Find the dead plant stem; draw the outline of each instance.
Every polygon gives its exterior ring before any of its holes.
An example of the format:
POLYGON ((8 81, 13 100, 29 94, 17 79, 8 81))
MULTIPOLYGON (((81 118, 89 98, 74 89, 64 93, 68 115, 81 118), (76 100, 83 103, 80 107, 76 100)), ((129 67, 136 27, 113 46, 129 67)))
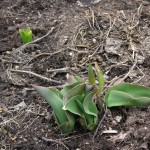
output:
POLYGON ((10 71, 20 73, 30 74, 39 78, 45 80, 56 83, 60 83, 59 84, 62 82, 54 80, 43 76, 36 73, 30 71, 20 70, 15 70, 13 69, 10 71))
POLYGON ((57 140, 45 138, 46 137, 42 137, 42 141, 43 140, 47 142, 53 142, 59 144, 63 146, 68 150, 70 149, 63 143, 57 140))
POLYGON ((94 132, 93 139, 94 139, 100 127, 106 116, 107 112, 107 107, 105 111, 105 112, 102 118, 99 123, 97 128, 96 129, 95 134, 94 132))

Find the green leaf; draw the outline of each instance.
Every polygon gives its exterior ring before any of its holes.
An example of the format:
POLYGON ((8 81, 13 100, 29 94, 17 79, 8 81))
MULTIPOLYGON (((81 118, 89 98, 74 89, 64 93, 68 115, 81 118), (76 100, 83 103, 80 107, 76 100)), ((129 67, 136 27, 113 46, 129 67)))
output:
POLYGON ((62 133, 67 133, 71 132, 74 128, 75 122, 74 116, 69 112, 66 111, 62 109, 63 105, 63 102, 61 98, 59 98, 63 96, 59 93, 59 91, 55 89, 49 90, 48 88, 39 86, 33 86, 39 93, 44 99, 45 97, 45 99, 52 108, 53 109, 55 118, 57 122, 62 133))
POLYGON ((99 94, 102 90, 104 85, 104 79, 103 74, 97 63, 95 63, 95 68, 98 79, 99 89, 98 87, 98 92, 99 94))
POLYGON ((64 98, 63 103, 64 101, 63 109, 68 111, 75 115, 79 116, 80 123, 85 129, 92 130, 96 127, 98 118, 98 112, 96 106, 92 101, 93 97, 95 93, 96 92, 93 92, 85 94, 84 92, 85 88, 85 84, 83 83, 76 86, 67 92, 64 98))
POLYGON ((74 128, 75 122, 75 118, 74 117, 70 112, 66 111, 66 116, 67 114, 68 121, 65 122, 59 126, 60 129, 62 133, 67 133, 71 132, 74 128))
POLYGON ((84 111, 82 102, 83 100, 82 99, 84 99, 84 95, 82 98, 81 97, 79 101, 79 99, 77 100, 76 98, 75 102, 76 100, 76 104, 75 104, 77 108, 77 111, 76 112, 72 112, 74 113, 79 116, 81 117, 79 117, 79 121, 81 125, 81 127, 82 125, 84 129, 88 129, 89 131, 88 126, 89 124, 93 123, 93 116, 91 116, 85 113, 85 111, 84 111), (86 117, 87 116, 89 117, 86 117))
POLYGON ((51 89, 48 89, 54 92, 58 97, 60 97, 61 100, 63 100, 63 96, 58 89, 53 89, 55 88, 51 89))
POLYGON ((68 86, 65 86, 60 92, 63 96, 70 90, 78 85, 82 84, 80 83, 82 82, 76 82, 68 86))
POLYGON ((140 106, 149 105, 150 103, 150 88, 145 88, 147 87, 132 84, 126 83, 121 83, 123 84, 119 84, 113 87, 107 91, 105 97, 105 101, 108 107, 119 106, 140 106))
POLYGON ((93 103, 92 102, 94 95, 96 92, 97 91, 93 91, 89 93, 85 98, 83 102, 83 107, 85 111, 88 115, 92 115, 96 117, 97 117, 98 113, 96 105, 93 103))
POLYGON ((80 108, 81 107, 78 107, 77 101, 81 101, 82 97, 81 95, 77 95, 77 96, 72 97, 66 105, 65 108, 67 110, 74 114, 81 116, 82 116, 83 112, 80 108))
MULTIPOLYGON (((77 112, 71 112, 74 113, 79 116, 80 116, 79 119, 80 124, 82 125, 84 129, 91 130, 93 130, 95 128, 97 124, 98 116, 95 117, 95 116, 87 114, 84 109, 83 106, 83 100, 79 99, 81 100, 78 99, 77 101, 77 99, 75 100, 76 102, 74 105, 73 102, 71 107, 75 107, 73 106, 76 105, 77 109, 76 108, 77 112)), ((95 109, 95 106, 92 105, 96 105, 94 103, 90 102, 90 109, 92 108, 93 110, 93 106, 95 109)), ((83 99, 87 96, 83 96, 82 99, 83 99)), ((69 105, 72 103, 68 102, 70 103, 69 105)))
POLYGON ((91 63, 90 65, 89 63, 88 69, 88 73, 89 83, 93 85, 95 84, 95 78, 94 73, 92 67, 91 63))
POLYGON ((89 93, 85 96, 83 103, 83 107, 85 112, 84 114, 87 121, 87 128, 88 130, 92 130, 96 127, 98 119, 98 111, 96 105, 93 101, 94 96, 96 92, 97 91, 93 91, 89 93))
POLYGON ((79 76, 76 76, 74 77, 76 81, 77 79, 77 82, 84 82, 84 80, 79 76))
POLYGON ((71 98, 78 95, 82 95, 84 91, 85 87, 85 83, 82 83, 74 87, 70 90, 64 95, 63 104, 63 109, 66 110, 66 108, 65 108, 67 104, 70 100, 71 98))
POLYGON ((87 114, 85 111, 85 115, 84 113, 87 123, 87 127, 85 127, 89 130, 93 130, 94 129, 93 126, 94 123, 96 127, 97 123, 98 117, 98 111, 95 104, 92 102, 90 102, 89 105, 89 110, 97 115, 93 115, 87 114))
POLYGON ((34 87, 43 98, 45 98, 45 99, 52 108, 54 112, 59 124, 61 124, 65 122, 66 120, 67 122, 67 117, 65 111, 62 109, 63 105, 62 99, 51 90, 47 89, 49 88, 38 86, 34 86, 34 87))

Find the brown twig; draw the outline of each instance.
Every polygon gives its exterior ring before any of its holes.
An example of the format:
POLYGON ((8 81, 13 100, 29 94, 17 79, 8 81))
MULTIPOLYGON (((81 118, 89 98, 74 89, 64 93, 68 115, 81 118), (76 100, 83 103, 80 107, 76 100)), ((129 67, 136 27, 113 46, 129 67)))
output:
POLYGON ((13 69, 10 71, 20 73, 30 74, 39 78, 45 80, 56 83, 60 83, 59 84, 62 82, 54 80, 43 76, 30 71, 20 70, 15 70, 13 69))
POLYGON ((70 149, 63 143, 57 140, 45 138, 46 137, 42 137, 42 141, 43 140, 47 142, 53 142, 59 144, 63 146, 68 150, 70 149))
POLYGON ((47 70, 47 72, 66 72, 71 68, 68 67, 64 67, 66 68, 54 69, 47 70))
POLYGON ((42 53, 37 55, 33 58, 31 59, 27 62, 28 64, 32 61, 38 58, 38 57, 45 56, 49 56, 50 57, 56 54, 60 53, 64 51, 69 50, 79 53, 89 53, 86 51, 79 51, 75 49, 67 47, 67 49, 63 49, 52 53, 42 53))
POLYGON ((32 61, 38 58, 38 57, 45 56, 51 56, 64 51, 65 50, 60 50, 58 51, 57 51, 53 53, 42 53, 37 55, 29 60, 27 63, 28 64, 32 61))
POLYGON ((28 125, 21 131, 20 131, 15 135, 18 135, 25 131, 27 129, 31 126, 32 126, 32 125, 35 121, 36 120, 40 117, 38 116, 35 118, 34 118, 32 122, 28 125))
POLYGON ((107 112, 107 107, 105 111, 105 112, 102 118, 99 123, 97 128, 96 129, 95 134, 94 132, 93 139, 94 139, 102 123, 106 116, 107 112))
POLYGON ((136 56, 135 61, 133 65, 125 76, 120 80, 118 84, 125 80, 130 74, 133 70, 135 67, 137 63, 137 58, 136 56))
POLYGON ((67 50, 70 50, 76 52, 80 54, 81 53, 88 53, 88 51, 83 51, 79 50, 69 47, 67 47, 67 50))
POLYGON ((109 24, 110 26, 107 32, 106 37, 107 39, 112 29, 115 25, 116 21, 118 17, 118 16, 114 18, 114 19, 112 22, 112 18, 110 14, 109 13, 105 13, 105 15, 108 15, 109 20, 109 24))

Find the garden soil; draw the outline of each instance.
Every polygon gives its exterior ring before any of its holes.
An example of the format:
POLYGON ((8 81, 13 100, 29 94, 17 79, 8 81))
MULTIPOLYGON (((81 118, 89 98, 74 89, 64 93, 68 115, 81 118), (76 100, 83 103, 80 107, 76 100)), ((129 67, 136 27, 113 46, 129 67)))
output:
POLYGON ((100 120, 103 119, 97 130, 90 132, 76 126, 74 132, 67 134, 61 134, 54 119, 52 109, 45 101, 32 87, 33 84, 49 87, 56 87, 60 89, 66 84, 67 76, 78 75, 87 79, 87 67, 90 62, 93 66, 96 61, 104 73, 106 81, 103 93, 100 98, 104 96, 105 91, 112 86, 121 82, 127 82, 150 87, 150 0, 102 0, 94 5, 90 4, 90 1, 60 0, 47 0, 43 1, 37 0, 1 0, 0 3, 0 146, 1 150, 90 150, 150 150, 150 106, 140 107, 130 107, 110 108, 104 118, 104 111, 99 114, 100 120), (19 36, 18 29, 24 29, 29 26, 33 33, 33 42, 29 44, 23 45, 19 36))

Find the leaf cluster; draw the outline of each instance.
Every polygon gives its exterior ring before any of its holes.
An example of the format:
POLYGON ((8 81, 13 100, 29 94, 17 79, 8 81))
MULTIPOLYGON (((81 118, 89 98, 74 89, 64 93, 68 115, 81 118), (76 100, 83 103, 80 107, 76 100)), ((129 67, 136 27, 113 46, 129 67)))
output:
MULTIPOLYGON (((62 133, 68 133, 72 131, 74 129, 75 123, 79 122, 81 126, 85 129, 90 130, 94 130, 97 125, 98 121, 99 117, 98 119, 99 114, 96 103, 97 102, 99 101, 99 94, 102 92, 104 84, 104 79, 103 74, 96 62, 94 70, 93 69, 91 63, 88 67, 88 81, 84 81, 83 79, 78 76, 75 76, 70 85, 66 86, 61 90, 60 91, 56 89, 49 89, 45 87, 38 86, 34 86, 34 88, 38 91, 41 96, 45 98, 45 99, 53 109, 55 118, 58 125, 62 133)), ((107 91, 104 98, 104 103, 107 107, 122 106, 134 106, 149 105, 150 103, 150 88, 148 88, 141 86, 127 83, 124 83, 114 86, 107 91)))

